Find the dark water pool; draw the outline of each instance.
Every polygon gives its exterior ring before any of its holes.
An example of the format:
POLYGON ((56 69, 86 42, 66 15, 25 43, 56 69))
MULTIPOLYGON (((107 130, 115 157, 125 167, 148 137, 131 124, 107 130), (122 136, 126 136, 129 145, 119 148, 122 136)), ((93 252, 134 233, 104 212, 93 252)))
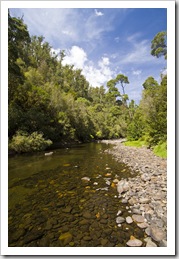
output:
POLYGON ((54 150, 52 156, 45 156, 43 152, 31 155, 20 155, 9 157, 9 215, 9 246, 44 247, 76 246, 81 247, 89 246, 93 247, 102 246, 125 246, 131 235, 135 235, 136 238, 142 238, 144 234, 143 230, 136 228, 136 225, 123 223, 119 228, 116 223, 116 214, 121 209, 123 218, 128 215, 126 204, 121 204, 117 196, 116 188, 113 182, 115 178, 119 179, 131 176, 129 168, 124 164, 119 164, 108 154, 105 151, 109 146, 99 143, 92 143, 90 144, 83 144, 70 148, 54 150), (85 181, 81 179, 87 176, 91 181, 85 181))

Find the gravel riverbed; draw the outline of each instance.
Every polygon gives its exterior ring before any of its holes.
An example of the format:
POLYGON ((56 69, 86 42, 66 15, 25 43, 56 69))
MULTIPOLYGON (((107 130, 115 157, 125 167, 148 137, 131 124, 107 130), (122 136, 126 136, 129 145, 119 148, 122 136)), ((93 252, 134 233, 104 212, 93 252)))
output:
MULTIPOLYGON (((133 221, 142 229, 145 231, 146 239, 145 237, 146 246, 161 246, 159 247, 167 246, 167 160, 159 157, 155 156, 151 150, 144 147, 139 148, 126 146, 122 143, 122 140, 105 140, 101 143, 111 144, 115 145, 112 149, 110 148, 105 151, 113 155, 114 158, 118 161, 127 164, 133 172, 138 172, 136 177, 119 180, 115 178, 113 181, 117 183, 117 189, 120 201, 128 206, 129 214, 124 220, 130 225, 133 221)), ((132 236, 126 245, 131 246, 140 246, 141 244, 139 240, 132 236)), ((116 218, 116 222, 123 222, 122 217, 116 218)))

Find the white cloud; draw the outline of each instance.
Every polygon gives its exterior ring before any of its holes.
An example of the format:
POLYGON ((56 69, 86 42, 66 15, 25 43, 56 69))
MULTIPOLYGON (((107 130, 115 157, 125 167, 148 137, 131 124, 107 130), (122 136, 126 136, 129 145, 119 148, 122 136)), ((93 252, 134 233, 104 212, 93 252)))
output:
POLYGON ((98 12, 96 8, 95 10, 95 15, 98 16, 103 16, 105 14, 103 13, 99 11, 98 12))
POLYGON ((133 70, 132 73, 133 75, 137 75, 137 76, 141 74, 143 72, 140 70, 133 70))
POLYGON ((84 65, 87 59, 87 55, 83 49, 77 46, 73 46, 71 49, 66 52, 66 55, 63 61, 63 65, 68 64, 73 64, 74 66, 74 68, 79 69, 83 69, 84 67, 84 65))
POLYGON ((73 46, 70 50, 68 50, 62 64, 64 65, 68 64, 70 65, 74 65, 75 70, 76 69, 82 69, 82 73, 89 82, 91 86, 95 87, 103 85, 108 81, 114 76, 114 72, 111 70, 110 66, 110 62, 108 57, 103 57, 97 62, 97 66, 91 61, 87 58, 87 55, 85 51, 81 48, 77 46, 73 46))

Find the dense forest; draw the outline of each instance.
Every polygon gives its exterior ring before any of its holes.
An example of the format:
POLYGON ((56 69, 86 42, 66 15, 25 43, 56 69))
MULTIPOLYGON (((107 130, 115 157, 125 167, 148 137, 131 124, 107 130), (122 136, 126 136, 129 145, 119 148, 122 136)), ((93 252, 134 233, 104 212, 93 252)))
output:
MULTIPOLYGON (((58 143, 86 142, 103 139, 126 138, 131 141, 134 140, 142 140, 150 147, 166 144, 167 134, 167 75, 161 75, 161 81, 159 84, 152 76, 147 78, 143 84, 143 89, 142 98, 138 106, 133 100, 129 100, 125 87, 130 82, 126 75, 120 74, 108 81, 106 86, 92 87, 83 75, 81 70, 75 69, 73 65, 63 65, 63 60, 65 56, 65 50, 61 51, 58 55, 53 52, 51 47, 42 36, 30 36, 28 30, 22 18, 18 18, 12 17, 9 12, 8 17, 8 126, 9 150, 17 152, 28 152, 42 150, 53 144, 58 143)), ((159 32, 151 42, 151 54, 157 58, 163 56, 167 59, 166 32, 159 32)))

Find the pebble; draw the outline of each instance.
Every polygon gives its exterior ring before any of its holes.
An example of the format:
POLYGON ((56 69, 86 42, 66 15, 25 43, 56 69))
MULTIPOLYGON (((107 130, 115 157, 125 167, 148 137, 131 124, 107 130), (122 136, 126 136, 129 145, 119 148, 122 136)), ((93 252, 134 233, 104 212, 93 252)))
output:
POLYGON ((130 224, 134 221, 133 220, 129 215, 127 218, 126 216, 126 221, 129 225, 130 224))
POLYGON ((143 216, 134 214, 133 216, 132 214, 132 218, 135 222, 142 223, 143 223, 145 219, 144 218, 143 216))
POLYGON ((131 247, 138 247, 142 246, 142 241, 138 239, 134 238, 136 237, 131 237, 130 239, 126 244, 131 247))
POLYGON ((125 222, 125 218, 118 216, 116 219, 116 223, 119 224, 124 223, 125 222))

